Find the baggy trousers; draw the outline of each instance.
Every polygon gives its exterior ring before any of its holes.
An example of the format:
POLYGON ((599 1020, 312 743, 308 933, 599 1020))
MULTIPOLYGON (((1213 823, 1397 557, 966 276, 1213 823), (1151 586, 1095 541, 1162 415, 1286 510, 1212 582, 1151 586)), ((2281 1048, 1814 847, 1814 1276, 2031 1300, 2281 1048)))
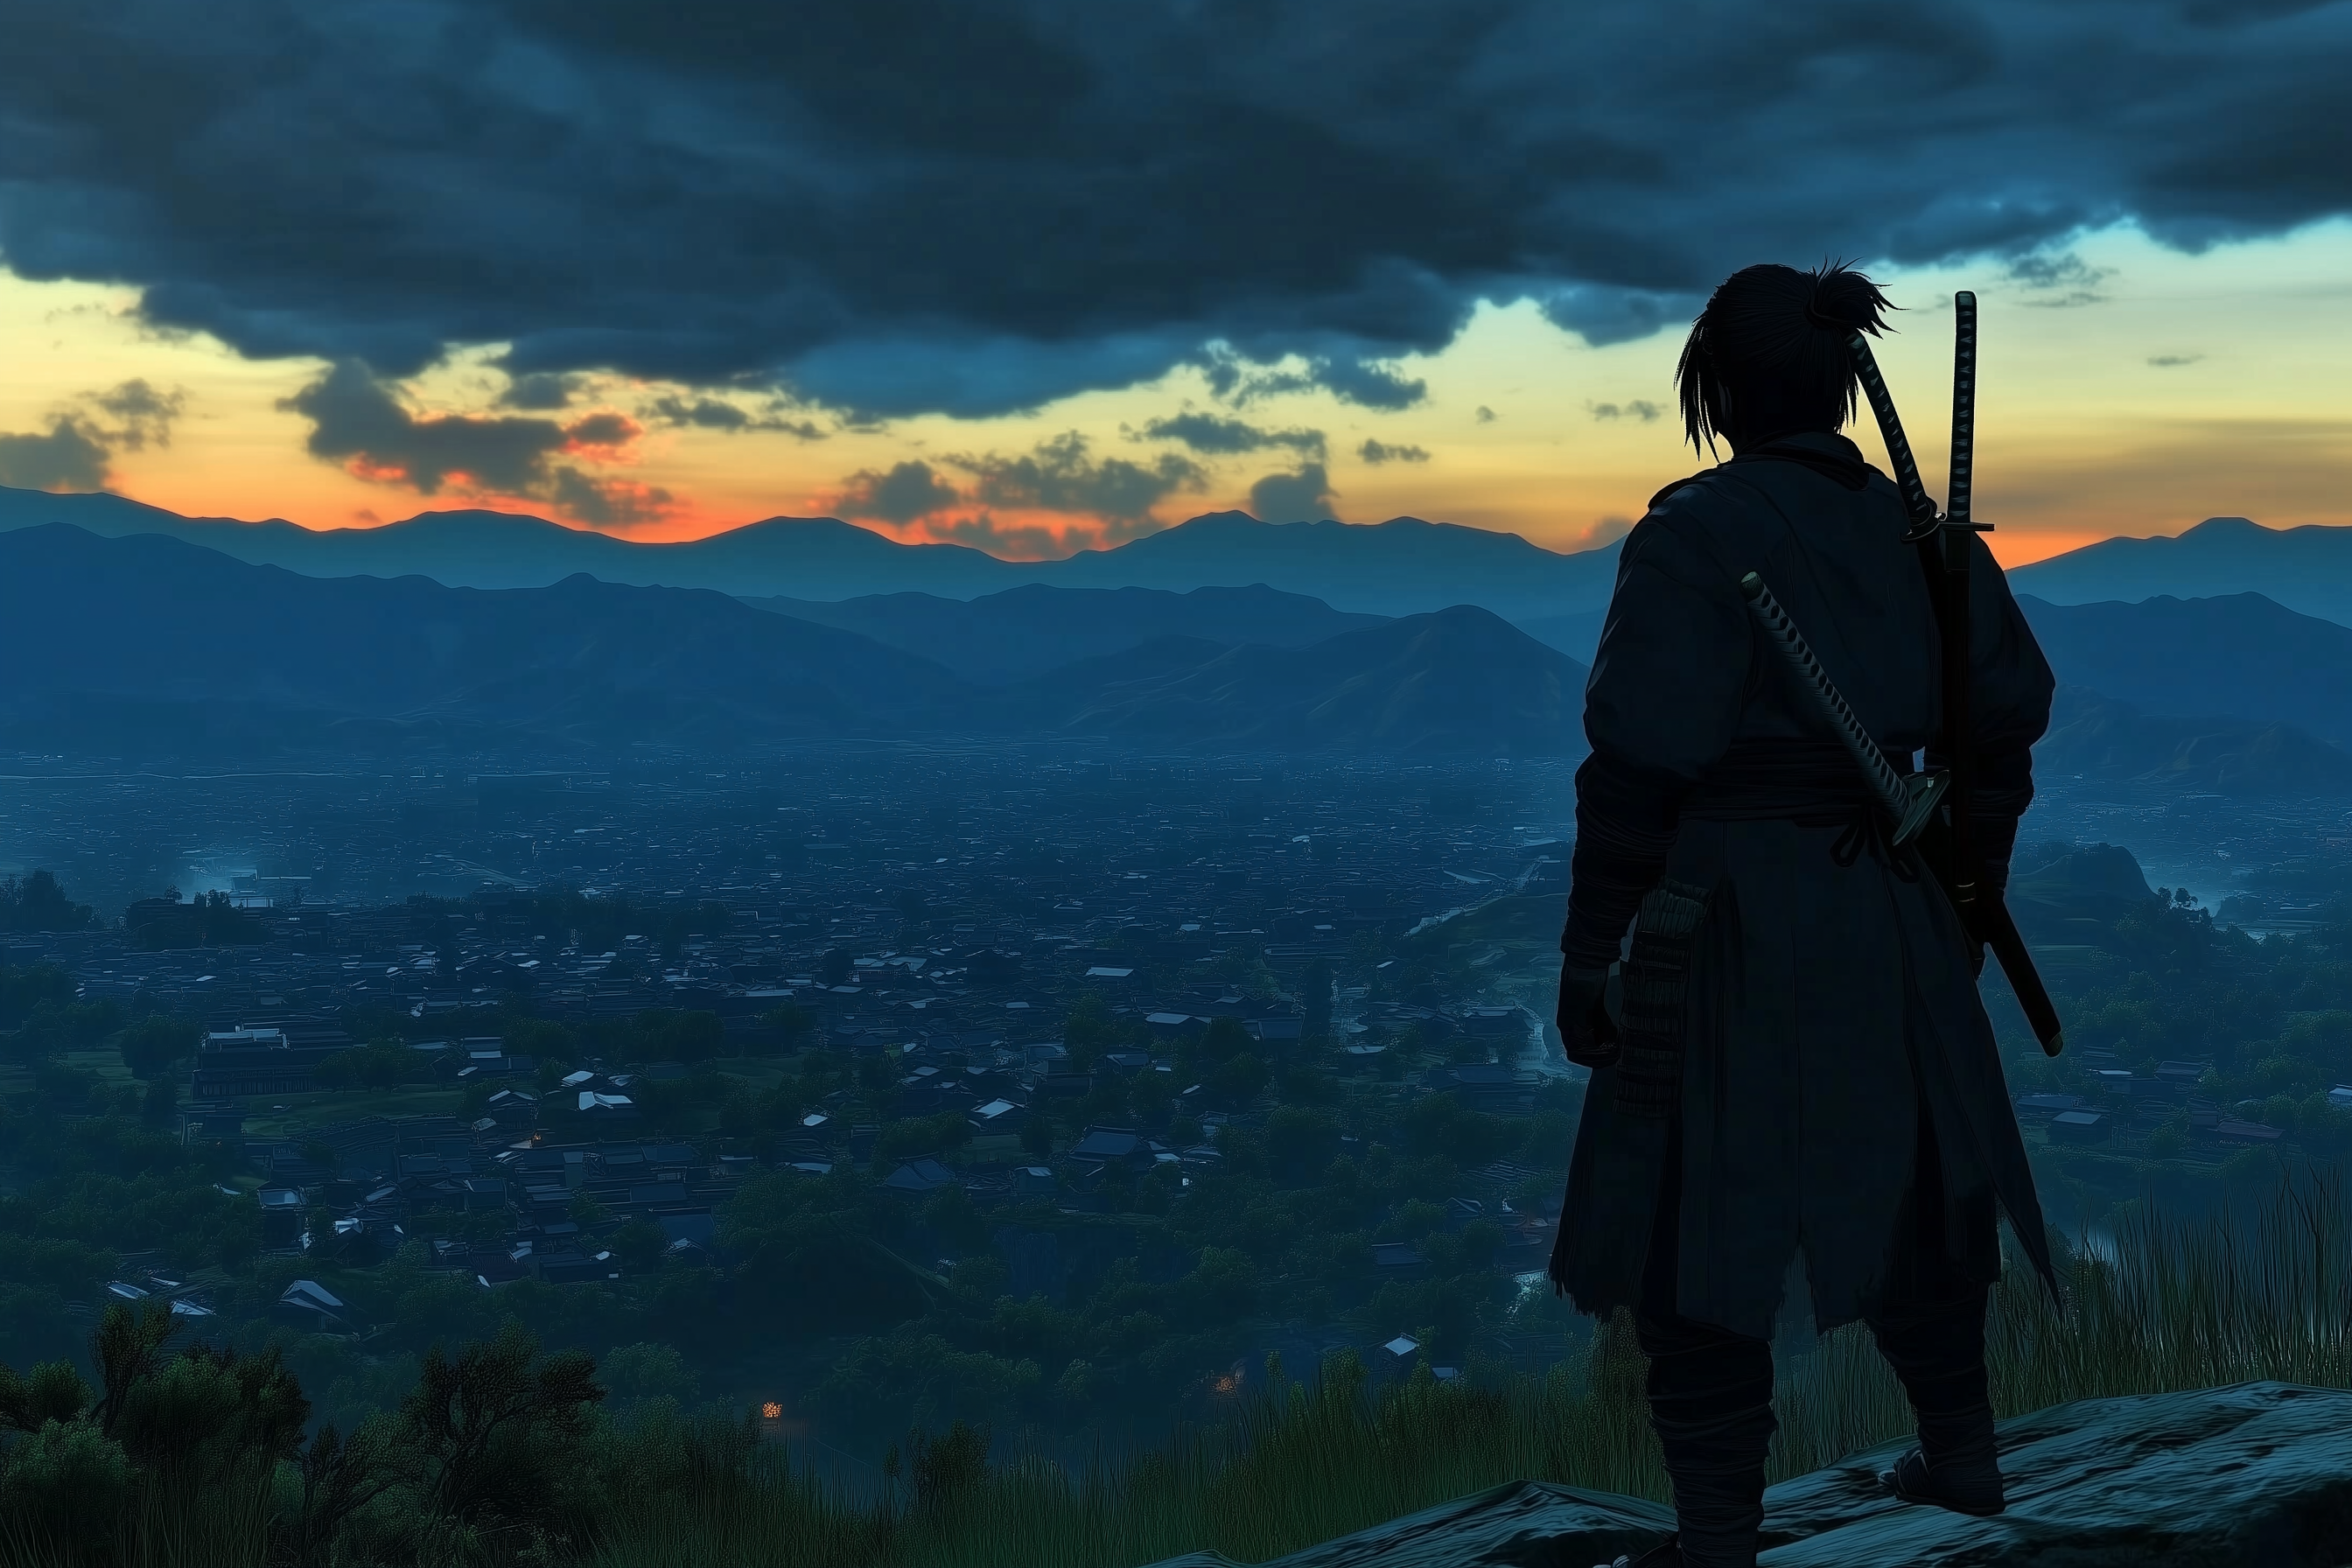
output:
MULTIPOLYGON (((1754 1568, 1769 1443, 1777 1426, 1770 1407, 1773 1371, 1769 1343, 1675 1316, 1675 1226, 1680 1196, 1680 1130, 1670 1127, 1664 1180, 1643 1279, 1637 1337, 1650 1362, 1646 1389, 1675 1500, 1683 1562, 1692 1568, 1754 1568)), ((1864 1314, 1882 1353, 1900 1378, 1918 1419, 1922 1447, 1930 1466, 1979 1473, 1994 1464, 1993 1428, 1984 1359, 1985 1285, 1967 1280, 1946 1260, 1940 1164, 1925 1106, 1919 1111, 1918 1160, 1890 1258, 1887 1284, 1877 1305, 1864 1314)))

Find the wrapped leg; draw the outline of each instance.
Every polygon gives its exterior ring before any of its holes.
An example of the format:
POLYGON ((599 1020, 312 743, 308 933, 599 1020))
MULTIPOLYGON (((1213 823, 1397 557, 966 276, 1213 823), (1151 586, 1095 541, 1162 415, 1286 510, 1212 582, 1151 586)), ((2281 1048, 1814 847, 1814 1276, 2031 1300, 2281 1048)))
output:
POLYGON ((2005 1506, 1984 1355, 1985 1289, 1979 1286, 1960 1298, 1927 1307, 1908 1307, 1873 1318, 1872 1327, 1880 1349, 1904 1385, 1917 1419, 1921 1446, 1897 1464, 1890 1482, 1906 1500, 1929 1502, 1977 1516, 2000 1513, 2005 1506))
POLYGON ((1647 1385, 1653 1418, 1674 1488, 1681 1562, 1694 1568, 1754 1568, 1767 1454, 1776 1425, 1771 1410, 1772 1366, 1769 1344, 1684 1320, 1643 1316, 1637 1323, 1640 1342, 1651 1360, 1647 1385))

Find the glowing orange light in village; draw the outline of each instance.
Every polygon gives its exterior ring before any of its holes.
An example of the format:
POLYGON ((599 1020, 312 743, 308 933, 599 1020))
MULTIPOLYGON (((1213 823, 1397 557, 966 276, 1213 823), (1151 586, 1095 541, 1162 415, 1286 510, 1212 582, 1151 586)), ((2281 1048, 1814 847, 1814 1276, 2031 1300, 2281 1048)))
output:
POLYGON ((761 1414, 764 1418, 772 1420, 780 1419, 782 1414, 782 1407, 780 1402, 769 1401, 761 1405, 761 1414))

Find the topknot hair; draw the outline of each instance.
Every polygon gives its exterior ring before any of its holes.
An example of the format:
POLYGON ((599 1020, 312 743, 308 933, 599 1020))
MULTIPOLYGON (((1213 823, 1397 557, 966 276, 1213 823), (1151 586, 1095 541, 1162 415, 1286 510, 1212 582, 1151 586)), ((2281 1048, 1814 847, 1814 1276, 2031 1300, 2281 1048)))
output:
POLYGON ((1735 272, 1717 289, 1695 321, 1677 366, 1676 382, 1685 434, 1694 447, 1713 451, 1717 435, 1754 441, 1801 429, 1837 429, 1855 415, 1858 384, 1845 341, 1856 331, 1879 336, 1886 330, 1883 313, 1895 308, 1870 278, 1841 262, 1830 261, 1809 272, 1777 264, 1759 264, 1735 272))

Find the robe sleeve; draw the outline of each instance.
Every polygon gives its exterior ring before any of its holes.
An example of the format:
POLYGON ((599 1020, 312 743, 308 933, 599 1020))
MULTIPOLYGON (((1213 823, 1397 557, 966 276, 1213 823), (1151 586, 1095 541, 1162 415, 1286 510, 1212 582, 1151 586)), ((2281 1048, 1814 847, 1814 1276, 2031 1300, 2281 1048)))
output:
POLYGON ((1675 508, 1705 504, 1703 490, 1684 489, 1668 498, 1629 535, 1586 694, 1585 730, 1592 752, 1577 773, 1576 840, 1562 951, 1573 967, 1597 969, 1614 962, 1640 900, 1662 872, 1678 825, 1681 802, 1694 783, 1722 757, 1738 728, 1753 658, 1752 633, 1736 587, 1706 552, 1689 543, 1675 508))
POLYGON ((2054 687, 2053 675, 1997 563, 1979 536, 1973 540, 1970 585, 1973 730, 1977 753, 1977 770, 1970 811, 1971 833, 1983 884, 1997 891, 2005 889, 2019 821, 2034 796, 2032 748, 2047 731, 2054 687))

